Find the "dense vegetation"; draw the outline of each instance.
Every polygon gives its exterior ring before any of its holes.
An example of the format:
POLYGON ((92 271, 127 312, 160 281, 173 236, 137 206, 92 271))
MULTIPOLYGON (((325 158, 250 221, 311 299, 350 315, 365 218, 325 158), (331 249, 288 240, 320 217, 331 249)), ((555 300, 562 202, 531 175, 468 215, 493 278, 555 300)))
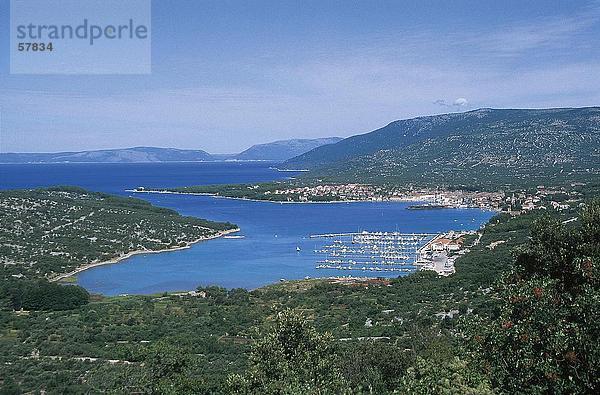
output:
MULTIPOLYGON (((529 378, 502 371, 501 358, 485 357, 492 354, 473 339, 487 338, 499 340, 481 343, 496 353, 516 353, 501 342, 513 341, 502 327, 508 313, 502 294, 505 282, 495 286, 498 277, 512 266, 514 248, 525 243, 532 223, 544 216, 537 212, 513 218, 507 215, 496 217, 487 225, 479 242, 471 247, 471 252, 457 260, 457 274, 440 278, 430 271, 388 281, 359 281, 348 284, 325 280, 311 280, 278 284, 250 292, 238 289, 228 291, 217 287, 202 288, 195 294, 105 298, 92 296, 90 303, 67 310, 44 311, 34 308, 30 311, 14 312, 6 304, 0 318, 0 362, 4 372, 3 390, 16 393, 44 389, 51 393, 80 392, 205 393, 302 393, 351 391, 382 393, 395 390, 405 393, 441 392, 444 387, 454 393, 488 393, 492 390, 509 392, 529 378)), ((562 225, 559 221, 571 217, 568 213, 551 224, 540 223, 534 228, 531 244, 519 253, 515 273, 520 273, 520 282, 539 281, 537 276, 553 276, 540 264, 553 262, 557 254, 548 243, 540 246, 540 230, 557 229, 557 234, 572 237, 573 259, 551 264, 558 265, 579 261, 587 253, 595 271, 598 257, 598 206, 593 206, 579 222, 562 225), (538 268, 542 273, 521 272, 521 264, 527 255, 536 259, 528 268, 538 268)), ((597 337, 597 325, 584 330, 582 320, 580 341, 552 344, 554 354, 568 352, 558 346, 576 346, 572 360, 577 361, 577 377, 570 387, 547 387, 579 392, 590 392, 598 387, 592 367, 597 365, 597 346, 589 340, 597 337)), ((597 298, 597 283, 587 283, 586 303, 578 304, 578 310, 562 301, 560 306, 545 304, 544 316, 553 317, 557 309, 568 310, 555 319, 565 323, 567 333, 574 319, 590 320, 594 313, 589 297, 597 298)), ((536 380, 543 385, 565 378, 571 371, 557 369, 546 378, 545 372, 535 373, 536 380)), ((533 352, 523 356, 536 364, 540 355, 533 352)), ((531 329, 548 331, 552 321, 531 329)), ((511 328, 519 328, 520 322, 513 318, 511 328)))
POLYGON ((525 187, 547 183, 550 179, 555 185, 593 181, 600 175, 600 108, 590 108, 531 110, 505 110, 483 109, 462 113, 447 114, 396 121, 382 128, 369 133, 350 137, 338 143, 320 147, 288 161, 283 165, 289 168, 311 168, 310 177, 343 182, 393 183, 407 185, 446 187, 472 187, 487 189, 525 187))
POLYGON ((143 200, 119 197, 98 193, 91 193, 78 188, 60 187, 51 189, 7 191, 0 191, 0 278, 51 278, 58 274, 64 274, 87 264, 107 261, 134 251, 159 250, 184 246, 198 239, 214 236, 225 230, 235 228, 233 224, 212 222, 192 217, 184 217, 172 210, 156 207, 143 200))
POLYGON ((3 309, 10 310, 64 310, 73 309, 88 303, 89 299, 89 295, 87 291, 81 287, 77 286, 63 286, 59 284, 49 282, 45 279, 31 280, 25 280, 9 279, 0 282, 0 303, 3 309))
MULTIPOLYGON (((208 185, 190 186, 174 188, 159 188, 157 189, 180 193, 184 193, 207 194, 235 198, 239 198, 261 200, 284 201, 288 201, 288 196, 272 194, 271 192, 284 186, 289 185, 288 183, 274 182, 265 182, 267 183, 249 184, 226 184, 208 185)), ((151 190, 154 188, 148 188, 151 190)))
POLYGON ((581 226, 569 228, 556 219, 536 222, 531 233, 531 241, 517 251, 514 269, 501 280, 492 297, 497 298, 498 310, 493 314, 476 318, 467 329, 468 337, 474 350, 475 359, 489 376, 492 383, 506 392, 513 393, 525 388, 534 393, 596 393, 600 388, 600 347, 598 340, 600 333, 600 304, 599 264, 600 260, 600 200, 583 211, 580 218, 581 226))
MULTIPOLYGON (((332 191, 328 193, 317 194, 313 194, 309 192, 300 192, 304 188, 318 188, 319 184, 314 182, 287 180, 278 182, 268 182, 252 184, 222 184, 191 186, 171 188, 148 188, 147 191, 166 191, 175 193, 194 194, 205 194, 224 197, 241 199, 260 200, 276 202, 327 202, 349 200, 369 200, 367 194, 359 194, 349 191, 346 194, 332 191)), ((394 189, 384 189, 371 186, 360 186, 372 191, 374 196, 377 188, 379 196, 388 198, 394 189)), ((336 185, 337 188, 342 188, 342 185, 336 185)))
MULTIPOLYGON (((460 325, 444 335, 460 347, 449 350, 447 355, 417 356, 405 372, 396 390, 404 394, 442 393, 471 394, 512 393, 596 393, 600 388, 600 346, 597 342, 600 331, 598 320, 600 291, 598 276, 598 262, 600 258, 600 200, 582 212, 579 227, 566 226, 560 220, 547 218, 534 222, 529 243, 518 248, 514 265, 490 294, 493 307, 491 311, 479 310, 469 316, 460 325)), ((252 346, 249 368, 244 376, 232 375, 229 383, 234 392, 259 394, 298 393, 350 393, 374 389, 372 380, 365 386, 354 386, 343 378, 342 368, 349 362, 332 350, 331 334, 318 335, 301 315, 287 312, 277 317, 274 327, 252 346)))

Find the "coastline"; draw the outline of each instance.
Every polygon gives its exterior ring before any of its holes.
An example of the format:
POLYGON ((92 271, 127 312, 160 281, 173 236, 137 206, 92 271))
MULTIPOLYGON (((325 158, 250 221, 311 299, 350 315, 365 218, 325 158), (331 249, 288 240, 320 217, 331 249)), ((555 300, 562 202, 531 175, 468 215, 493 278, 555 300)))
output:
MULTIPOLYGON (((208 196, 217 199, 229 199, 255 202, 259 202, 277 204, 325 204, 348 203, 416 203, 427 202, 427 200, 412 198, 414 197, 400 198, 393 198, 385 200, 341 200, 319 201, 281 201, 265 199, 255 199, 240 197, 235 197, 219 195, 214 193, 184 192, 161 190, 144 190, 126 189, 125 192, 136 193, 159 194, 188 195, 197 196, 208 196)), ((456 207, 450 206, 446 208, 476 209, 488 211, 498 212, 499 210, 489 207, 474 206, 464 207, 456 207)))
MULTIPOLYGON (((416 200, 411 198, 403 199, 397 199, 399 198, 384 200, 341 200, 319 201, 281 201, 265 199, 255 199, 240 197, 225 196, 212 193, 184 192, 161 190, 145 190, 141 191, 139 190, 127 189, 126 192, 137 193, 160 194, 190 195, 201 196, 207 196, 219 199, 229 199, 246 201, 271 203, 280 204, 320 204, 343 203, 359 203, 372 202, 376 203, 399 202, 420 202, 423 200, 416 200)), ((471 208, 480 208, 478 207, 468 207, 471 208)))
POLYGON ((51 282, 58 282, 66 278, 71 277, 86 270, 105 265, 115 264, 136 255, 151 254, 181 250, 189 248, 195 244, 200 242, 218 238, 229 234, 239 232, 240 228, 236 228, 218 232, 214 235, 204 236, 198 239, 186 243, 186 245, 172 248, 168 248, 157 250, 135 250, 114 258, 104 261, 83 265, 70 272, 58 275, 47 280, 51 282))

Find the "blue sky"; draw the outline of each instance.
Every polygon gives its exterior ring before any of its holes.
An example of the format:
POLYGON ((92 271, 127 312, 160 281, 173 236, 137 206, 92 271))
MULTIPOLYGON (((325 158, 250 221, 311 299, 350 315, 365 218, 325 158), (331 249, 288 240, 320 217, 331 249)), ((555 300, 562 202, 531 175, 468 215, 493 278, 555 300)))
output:
POLYGON ((39 152, 126 147, 138 145, 204 149, 214 153, 236 152, 254 144, 280 139, 347 136, 372 130, 397 119, 484 107, 514 108, 587 106, 600 105, 600 1, 284 1, 234 1, 170 0, 152 2, 152 73, 148 75, 9 75, 9 0, 0 0, 0 152, 39 152))

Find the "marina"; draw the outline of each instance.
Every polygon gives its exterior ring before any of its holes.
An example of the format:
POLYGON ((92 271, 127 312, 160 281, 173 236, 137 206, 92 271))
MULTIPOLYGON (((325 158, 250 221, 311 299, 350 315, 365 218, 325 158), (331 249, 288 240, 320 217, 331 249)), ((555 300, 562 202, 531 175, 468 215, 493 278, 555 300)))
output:
POLYGON ((314 251, 323 258, 317 261, 316 269, 358 270, 369 271, 387 271, 410 272, 416 270, 417 264, 421 259, 421 249, 440 235, 433 233, 370 232, 365 231, 358 233, 336 233, 311 235, 311 239, 324 239, 326 244, 314 251))
POLYGON ((442 275, 447 275, 454 272, 454 264, 455 254, 460 254, 465 235, 472 232, 420 233, 380 232, 370 232, 365 231, 357 233, 334 233, 311 235, 310 239, 323 239, 325 244, 313 251, 321 258, 316 262, 316 269, 353 270, 376 272, 412 272, 418 270, 433 270, 442 275))

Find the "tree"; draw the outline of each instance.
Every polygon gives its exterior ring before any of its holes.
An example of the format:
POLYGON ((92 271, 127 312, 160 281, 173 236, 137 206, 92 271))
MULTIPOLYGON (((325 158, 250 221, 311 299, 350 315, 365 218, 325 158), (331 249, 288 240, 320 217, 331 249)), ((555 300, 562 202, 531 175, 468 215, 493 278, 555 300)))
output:
POLYGON ((315 329, 302 315, 291 310, 287 310, 278 314, 272 327, 265 333, 263 337, 255 342, 252 347, 248 369, 244 375, 233 375, 229 377, 228 382, 229 390, 235 393, 278 394, 332 394, 343 393, 346 389, 342 379, 331 343, 332 339, 331 335, 318 333, 315 329))
POLYGON ((2 308, 18 310, 22 308, 26 310, 65 310, 74 309, 86 304, 89 302, 89 294, 84 288, 74 285, 62 285, 49 282, 43 278, 36 280, 8 280, 0 284, 0 299, 2 302, 2 308))
POLYGON ((202 392, 201 387, 201 381, 195 378, 195 376, 192 372, 193 366, 193 362, 184 351, 183 352, 176 347, 163 341, 159 341, 151 347, 145 357, 144 363, 147 373, 145 381, 145 386, 150 393, 157 394, 196 394, 202 392))
POLYGON ((375 393, 379 394, 389 392, 398 386, 408 366, 412 363, 414 358, 396 345, 380 341, 355 341, 351 342, 341 342, 339 349, 341 370, 344 377, 350 387, 359 392, 375 393))
POLYGON ((4 379, 2 384, 0 387, 0 395, 17 395, 22 393, 22 391, 19 386, 12 377, 9 376, 4 379))
POLYGON ((404 377, 400 386, 396 392, 400 394, 411 395, 432 394, 463 395, 485 395, 493 393, 489 382, 486 377, 476 370, 471 368, 466 361, 456 357, 450 361, 444 363, 434 362, 417 357, 416 363, 408 369, 404 377))
POLYGON ((600 347, 598 343, 600 332, 600 297, 598 278, 598 265, 600 261, 600 200, 595 200, 580 215, 580 226, 568 226, 555 219, 546 218, 536 222, 532 230, 530 243, 518 251, 514 268, 500 283, 495 293, 498 303, 498 313, 493 317, 475 319, 468 328, 467 334, 478 361, 488 373, 493 385, 508 393, 522 392, 526 389, 532 393, 597 393, 600 388, 600 347))

